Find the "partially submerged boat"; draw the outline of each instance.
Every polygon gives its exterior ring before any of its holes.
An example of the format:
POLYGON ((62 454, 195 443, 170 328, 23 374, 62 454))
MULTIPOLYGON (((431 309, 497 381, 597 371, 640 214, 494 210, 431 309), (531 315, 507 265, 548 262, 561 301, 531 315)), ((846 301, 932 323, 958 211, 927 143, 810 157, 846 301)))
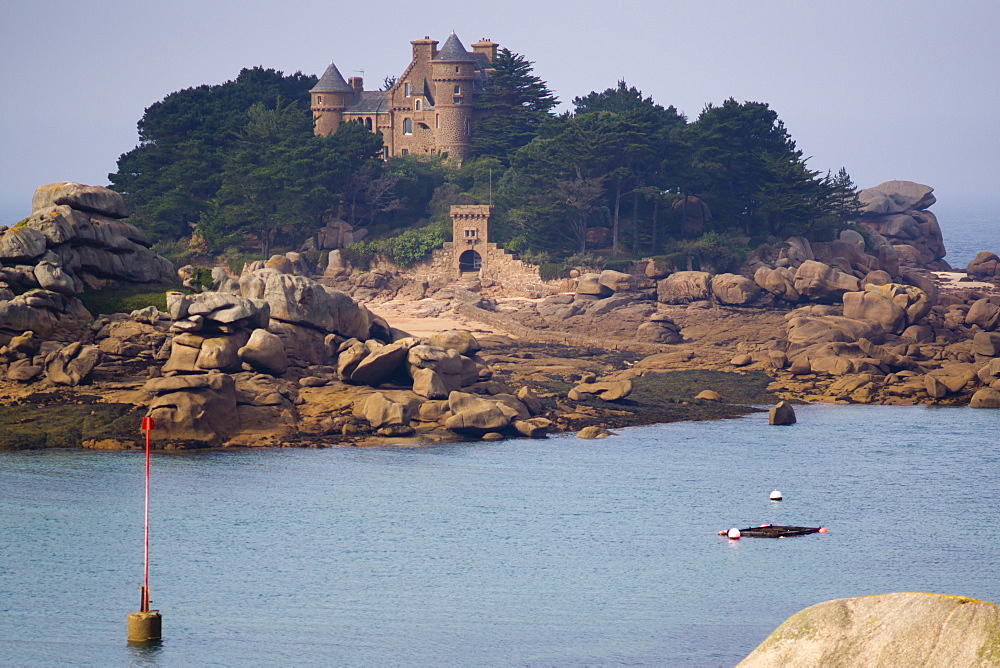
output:
POLYGON ((806 535, 816 533, 827 533, 827 529, 823 527, 810 527, 775 525, 765 525, 755 527, 751 527, 744 529, 732 529, 719 531, 717 534, 727 536, 732 539, 737 539, 743 537, 754 537, 779 538, 806 535))

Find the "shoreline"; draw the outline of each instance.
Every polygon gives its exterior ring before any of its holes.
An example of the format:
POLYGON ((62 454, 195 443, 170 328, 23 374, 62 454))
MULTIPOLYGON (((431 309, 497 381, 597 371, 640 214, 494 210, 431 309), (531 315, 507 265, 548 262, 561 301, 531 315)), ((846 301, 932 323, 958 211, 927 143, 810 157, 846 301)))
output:
MULTIPOLYGON (((927 309, 922 342, 892 334, 879 341, 863 338, 798 341, 793 325, 800 320, 824 326, 844 320, 842 305, 786 304, 776 299, 745 306, 728 306, 713 299, 666 304, 646 287, 604 297, 566 293, 543 298, 512 297, 491 285, 451 291, 445 299, 371 299, 357 302, 392 338, 410 347, 449 330, 466 331, 476 344, 464 358, 461 392, 496 406, 506 403, 512 411, 508 420, 536 421, 530 433, 597 431, 687 420, 723 419, 751 413, 784 400, 796 403, 967 406, 974 391, 992 379, 981 371, 998 359, 979 353, 972 339, 983 329, 965 322, 972 300, 1000 299, 1000 290, 993 282, 973 281, 960 272, 928 273, 938 306, 927 309), (637 340, 645 322, 668 328, 672 343, 637 340), (697 398, 704 391, 718 394, 711 399, 697 398)), ((414 378, 391 373, 371 385, 345 378, 336 358, 352 343, 340 337, 330 362, 299 362, 285 374, 266 374, 247 366, 221 374, 233 378, 242 423, 236 433, 221 440, 178 438, 155 442, 158 449, 218 449, 250 447, 345 447, 424 444, 518 437, 512 428, 457 430, 444 426, 450 412, 448 395, 431 400, 414 392, 414 378), (409 418, 381 427, 365 406, 375 395, 399 407, 409 418)), ((140 447, 139 422, 157 396, 155 387, 209 383, 218 371, 170 370, 179 334, 172 317, 154 311, 101 317, 87 328, 102 358, 82 384, 66 387, 46 379, 29 384, 0 380, 0 450, 57 448, 130 449, 140 447)), ((398 345, 370 341, 361 357, 398 345)), ((211 291, 189 299, 242 299, 211 291)))

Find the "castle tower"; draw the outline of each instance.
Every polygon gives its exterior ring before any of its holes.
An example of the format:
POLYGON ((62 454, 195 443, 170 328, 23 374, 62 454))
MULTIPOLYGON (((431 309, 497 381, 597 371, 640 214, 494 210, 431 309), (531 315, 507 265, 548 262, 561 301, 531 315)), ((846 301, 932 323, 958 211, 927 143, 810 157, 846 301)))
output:
POLYGON ((356 91, 342 76, 335 64, 331 62, 323 75, 310 91, 311 97, 311 107, 314 123, 314 133, 319 136, 327 136, 332 134, 336 131, 343 119, 343 113, 353 101, 356 91))
POLYGON ((466 50, 456 35, 452 33, 432 60, 432 78, 436 93, 435 107, 436 111, 435 124, 436 143, 440 152, 449 154, 449 159, 460 163, 468 158, 470 148, 472 113, 474 105, 474 72, 475 60, 466 50))
POLYGON ((489 223, 494 207, 486 205, 453 205, 450 209, 453 226, 453 272, 459 279, 464 274, 480 271, 487 268, 489 223))
POLYGON ((488 62, 492 64, 496 60, 499 44, 493 42, 488 38, 484 38, 477 42, 472 44, 473 53, 484 56, 488 62))

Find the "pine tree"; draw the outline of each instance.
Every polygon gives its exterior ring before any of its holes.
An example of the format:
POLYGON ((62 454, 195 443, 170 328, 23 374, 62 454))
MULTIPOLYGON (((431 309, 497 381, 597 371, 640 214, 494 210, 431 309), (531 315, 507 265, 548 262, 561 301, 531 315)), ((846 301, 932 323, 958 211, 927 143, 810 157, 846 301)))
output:
POLYGON ((493 157, 508 165, 510 155, 519 148, 526 145, 536 136, 541 125, 551 117, 551 111, 559 102, 543 80, 533 74, 533 62, 505 48, 501 48, 492 64, 493 70, 486 83, 486 93, 483 98, 483 118, 477 123, 473 136, 471 150, 476 157, 493 157))

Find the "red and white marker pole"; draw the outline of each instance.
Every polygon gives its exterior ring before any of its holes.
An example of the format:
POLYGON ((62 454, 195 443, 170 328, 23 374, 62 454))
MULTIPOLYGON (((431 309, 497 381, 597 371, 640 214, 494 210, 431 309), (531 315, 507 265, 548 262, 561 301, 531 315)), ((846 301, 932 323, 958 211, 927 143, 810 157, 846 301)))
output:
POLYGON ((142 420, 142 428, 145 432, 145 487, 144 510, 144 576, 140 612, 149 612, 149 508, 150 486, 150 454, 151 450, 150 439, 150 433, 155 425, 153 419, 145 416, 142 420))
POLYGON ((160 640, 161 636, 161 616, 159 611, 149 611, 149 508, 150 486, 150 433, 155 427, 153 418, 143 417, 141 427, 145 432, 145 488, 144 511, 144 577, 141 589, 141 601, 140 612, 128 614, 128 641, 141 643, 160 640))

